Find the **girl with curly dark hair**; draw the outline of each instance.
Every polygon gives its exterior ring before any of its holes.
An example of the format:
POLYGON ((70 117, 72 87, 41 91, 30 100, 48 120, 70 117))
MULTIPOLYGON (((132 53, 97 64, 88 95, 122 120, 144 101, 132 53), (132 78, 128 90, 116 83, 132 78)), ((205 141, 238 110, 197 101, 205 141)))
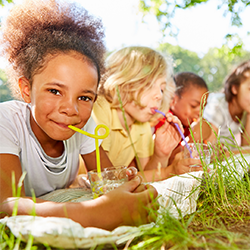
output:
MULTIPOLYGON (((103 26, 101 21, 93 17, 82 7, 75 4, 53 0, 44 1, 38 0, 30 0, 16 6, 12 9, 3 27, 1 41, 2 53, 8 60, 10 66, 8 71, 11 87, 14 95, 22 100, 14 100, 0 104, 0 135, 1 139, 0 154, 0 169, 1 173, 0 188, 0 206, 1 216, 12 214, 16 199, 12 197, 11 178, 14 171, 16 184, 24 172, 26 174, 22 189, 22 198, 18 198, 18 214, 30 214, 35 209, 36 216, 48 216, 67 217, 78 222, 84 227, 90 226, 111 229, 123 224, 130 225, 149 221, 148 208, 154 206, 152 198, 157 196, 157 192, 153 187, 140 185, 140 178, 136 177, 115 190, 94 200, 77 203, 55 203, 42 200, 38 197, 57 189, 68 188, 77 176, 80 153, 88 170, 96 169, 95 144, 93 139, 70 130, 67 125, 73 125, 94 135, 95 123, 90 116, 97 94, 97 87, 104 70, 104 55, 105 51, 103 26), (35 204, 31 198, 33 192, 38 199, 35 204)), ((100 146, 100 151, 102 166, 111 166, 110 161, 100 146)))

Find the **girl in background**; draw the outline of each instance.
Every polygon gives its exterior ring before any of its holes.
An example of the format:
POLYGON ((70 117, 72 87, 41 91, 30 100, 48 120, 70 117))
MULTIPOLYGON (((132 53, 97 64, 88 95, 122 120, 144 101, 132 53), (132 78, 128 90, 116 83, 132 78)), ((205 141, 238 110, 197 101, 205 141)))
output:
MULTIPOLYGON (((184 129, 184 136, 186 137, 190 135, 191 126, 198 122, 202 115, 201 110, 206 104, 207 99, 208 95, 208 88, 206 83, 203 78, 194 73, 190 72, 180 72, 175 75, 174 78, 176 88, 173 96, 170 102, 170 108, 169 112, 178 117, 182 124, 184 129)), ((155 126, 155 130, 162 126, 164 119, 155 126)))
MULTIPOLYGON (((192 131, 193 137, 189 134, 194 124, 198 124, 202 114, 202 110, 206 104, 208 93, 208 88, 206 83, 203 78, 194 73, 190 72, 180 72, 175 75, 174 78, 176 89, 174 94, 170 102, 170 108, 169 112, 174 115, 178 117, 182 124, 184 129, 184 135, 187 141, 192 141, 194 136, 195 141, 199 141, 200 137, 200 132, 192 131)), ((174 149, 169 160, 171 163, 174 158, 176 154, 182 150, 183 142, 182 142, 174 149)), ((161 127, 166 120, 161 118, 157 125, 153 127, 155 131, 161 127)))
POLYGON ((201 117, 201 111, 206 104, 207 99, 208 95, 208 88, 206 83, 203 78, 194 73, 190 72, 182 72, 175 75, 174 78, 176 86, 176 90, 173 98, 170 104, 170 112, 179 118, 182 124, 184 129, 184 133, 185 137, 190 135, 190 126, 192 126, 194 122, 198 122, 201 117))
POLYGON ((204 121, 203 131, 203 134, 208 136, 203 136, 203 139, 213 143, 217 143, 216 135, 218 135, 222 144, 232 149, 236 148, 236 143, 241 146, 249 145, 250 125, 250 61, 245 61, 236 67, 226 78, 223 93, 210 93, 203 115, 204 119, 210 123, 211 127, 204 121))

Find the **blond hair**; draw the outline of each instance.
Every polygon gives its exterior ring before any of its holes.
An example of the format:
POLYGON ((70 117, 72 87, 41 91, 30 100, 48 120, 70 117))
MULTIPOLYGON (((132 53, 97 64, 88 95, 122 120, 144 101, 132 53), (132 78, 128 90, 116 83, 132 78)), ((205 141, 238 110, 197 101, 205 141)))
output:
POLYGON ((164 90, 161 110, 164 112, 169 109, 170 98, 174 92, 172 59, 168 56, 164 56, 160 53, 148 47, 136 46, 132 46, 123 48, 111 54, 106 61, 106 72, 99 86, 99 94, 104 96, 111 104, 112 108, 119 108, 120 104, 117 93, 117 87, 123 104, 124 105, 133 101, 139 106, 143 107, 140 101, 142 94, 147 90, 151 88, 156 80, 161 77, 166 76, 166 89, 164 90))

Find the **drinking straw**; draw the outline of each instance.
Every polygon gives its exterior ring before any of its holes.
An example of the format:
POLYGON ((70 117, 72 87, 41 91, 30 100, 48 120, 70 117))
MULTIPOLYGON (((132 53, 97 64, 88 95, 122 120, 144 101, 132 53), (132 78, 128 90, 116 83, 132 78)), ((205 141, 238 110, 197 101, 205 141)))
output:
POLYGON ((106 125, 102 124, 100 124, 96 126, 95 130, 95 134, 91 134, 87 132, 72 125, 69 125, 68 127, 73 130, 82 134, 87 135, 87 136, 95 139, 96 155, 97 169, 97 173, 101 173, 100 155, 99 148, 98 139, 102 139, 106 138, 109 134, 109 129, 106 125), (106 130, 105 134, 101 135, 98 135, 98 132, 99 128, 104 128, 106 130))
MULTIPOLYGON (((190 158, 193 158, 191 149, 190 148, 186 140, 184 135, 181 130, 178 124, 179 123, 174 123, 174 124, 179 132, 182 138, 185 143, 185 145, 187 148, 190 154, 190 158)), ((166 119, 166 117, 165 113, 162 112, 162 111, 155 109, 154 108, 155 112, 162 114, 166 119)))

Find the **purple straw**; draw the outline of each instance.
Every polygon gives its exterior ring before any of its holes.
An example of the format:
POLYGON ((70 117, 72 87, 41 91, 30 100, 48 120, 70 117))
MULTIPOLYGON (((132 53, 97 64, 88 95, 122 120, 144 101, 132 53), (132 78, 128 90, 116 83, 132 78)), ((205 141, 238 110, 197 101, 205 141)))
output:
MULTIPOLYGON (((174 123, 174 124, 179 132, 183 140, 184 141, 187 148, 190 154, 190 158, 193 158, 191 149, 190 148, 186 140, 184 135, 181 130, 178 124, 176 123, 174 123)), ((162 111, 155 109, 154 108, 155 112, 162 114, 166 119, 166 117, 165 113, 162 112, 162 111)))

